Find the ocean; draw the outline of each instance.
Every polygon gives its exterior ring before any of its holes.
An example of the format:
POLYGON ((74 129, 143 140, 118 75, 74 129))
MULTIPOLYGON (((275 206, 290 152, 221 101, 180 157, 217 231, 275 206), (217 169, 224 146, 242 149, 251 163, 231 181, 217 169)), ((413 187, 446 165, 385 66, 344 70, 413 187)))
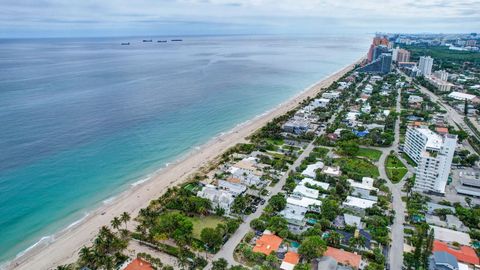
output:
POLYGON ((52 241, 55 233, 84 218, 92 209, 110 201, 115 195, 145 180, 148 175, 174 161, 214 137, 288 100, 308 86, 360 58, 368 50, 369 36, 346 36, 327 35, 312 37, 252 36, 209 36, 183 37, 183 41, 162 43, 155 42, 169 37, 150 37, 154 42, 142 42, 143 37, 80 39, 44 39, 0 40, 0 263, 10 260, 36 243, 52 241), (130 42, 129 46, 122 46, 121 42, 130 42))

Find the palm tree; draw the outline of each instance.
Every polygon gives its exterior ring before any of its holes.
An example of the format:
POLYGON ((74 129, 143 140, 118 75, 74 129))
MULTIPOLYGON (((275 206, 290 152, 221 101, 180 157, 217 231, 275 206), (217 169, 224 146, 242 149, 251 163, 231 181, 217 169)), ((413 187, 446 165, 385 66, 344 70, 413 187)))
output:
POLYGON ((112 228, 117 229, 117 231, 120 226, 122 222, 118 217, 114 217, 111 221, 111 224, 112 228))
POLYGON ((91 251, 88 247, 85 246, 80 249, 79 254, 80 260, 84 263, 88 264, 91 260, 92 256, 93 255, 91 251))
POLYGON ((342 242, 343 235, 342 235, 336 231, 332 231, 329 236, 327 240, 329 244, 335 247, 336 247, 340 246, 341 240, 342 242))
POLYGON ((130 219, 131 218, 128 212, 123 212, 120 217, 120 219, 125 225, 125 229, 127 229, 127 223, 130 219))

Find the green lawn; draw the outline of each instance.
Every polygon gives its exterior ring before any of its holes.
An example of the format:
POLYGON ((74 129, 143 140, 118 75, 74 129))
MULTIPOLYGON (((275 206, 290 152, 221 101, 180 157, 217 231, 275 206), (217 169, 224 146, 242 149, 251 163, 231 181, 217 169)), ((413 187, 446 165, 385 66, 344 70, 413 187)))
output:
POLYGON ((398 183, 404 176, 408 171, 406 167, 398 157, 394 155, 389 155, 387 158, 385 166, 386 166, 386 172, 389 179, 394 183, 398 183))
POLYGON ((348 177, 356 179, 360 179, 363 177, 378 177, 379 173, 378 168, 373 164, 365 159, 352 157, 341 157, 343 158, 335 159, 335 163, 339 165, 343 173, 347 175, 348 177))
POLYGON ((322 147, 315 147, 312 152, 316 154, 318 158, 325 158, 330 150, 330 149, 322 147))
POLYGON ((364 148, 360 148, 358 153, 357 156, 364 157, 365 157, 373 161, 377 161, 379 160, 382 153, 381 151, 373 149, 364 148))
POLYGON ((217 225, 224 222, 224 219, 220 217, 211 215, 213 216, 207 216, 199 217, 197 216, 193 217, 189 217, 193 224, 193 237, 197 239, 200 239, 200 235, 202 230, 205 228, 216 228, 217 225))

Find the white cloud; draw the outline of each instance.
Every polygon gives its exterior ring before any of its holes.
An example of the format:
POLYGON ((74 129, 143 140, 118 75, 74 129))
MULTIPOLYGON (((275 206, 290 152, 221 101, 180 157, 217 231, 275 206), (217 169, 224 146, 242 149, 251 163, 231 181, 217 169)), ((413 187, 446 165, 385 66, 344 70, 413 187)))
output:
POLYGON ((133 1, 123 0, 85 0, 79 1, 57 0, 1 0, 0 5, 0 36, 7 36, 14 31, 47 31, 44 29, 89 29, 118 30, 139 27, 148 31, 149 26, 179 23, 179 25, 193 22, 203 23, 211 28, 222 24, 227 25, 262 26, 273 32, 280 32, 284 29, 314 29, 316 25, 321 23, 320 27, 331 22, 333 26, 357 28, 361 27, 366 31, 374 31, 385 28, 398 31, 416 26, 419 31, 474 31, 480 26, 480 0, 461 0, 457 1, 445 0, 385 0, 381 1, 363 0, 348 1, 330 0, 162 0, 137 0, 133 1))

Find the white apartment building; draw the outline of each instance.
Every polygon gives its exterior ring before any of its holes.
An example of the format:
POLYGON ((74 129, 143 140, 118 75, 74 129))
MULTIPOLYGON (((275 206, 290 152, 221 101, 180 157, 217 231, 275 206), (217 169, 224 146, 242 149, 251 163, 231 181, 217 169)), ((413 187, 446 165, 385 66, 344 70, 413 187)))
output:
POLYGON ((445 190, 457 141, 456 135, 447 134, 442 136, 432 131, 425 127, 407 127, 404 149, 405 153, 414 161, 417 163, 415 185, 413 189, 416 191, 427 192, 445 193, 445 190))
POLYGON ((454 85, 451 83, 445 80, 443 80, 435 76, 427 76, 426 79, 440 91, 443 92, 449 92, 454 85))
POLYGON ((448 81, 449 73, 447 71, 443 70, 439 70, 434 72, 434 76, 441 80, 446 81, 448 81))
POLYGON ((419 60, 419 64, 418 68, 421 74, 425 76, 429 76, 432 74, 433 58, 432 58, 429 56, 421 56, 419 60))

